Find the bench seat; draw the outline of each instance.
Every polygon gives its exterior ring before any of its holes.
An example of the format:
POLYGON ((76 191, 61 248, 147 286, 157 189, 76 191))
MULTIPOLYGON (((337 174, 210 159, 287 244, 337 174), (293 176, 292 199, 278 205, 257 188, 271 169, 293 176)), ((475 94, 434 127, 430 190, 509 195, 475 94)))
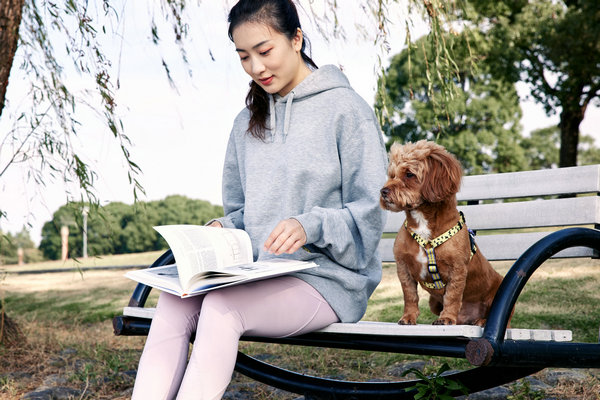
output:
MULTIPOLYGON (((357 323, 335 323, 315 332, 324 333, 336 333, 362 335, 405 336, 478 338, 482 337, 483 331, 482 327, 470 325, 458 325, 438 326, 426 324, 410 325, 399 325, 395 323, 368 321, 361 321, 357 323)), ((505 339, 510 340, 524 340, 564 342, 572 340, 572 332, 568 330, 522 329, 507 329, 505 339)), ((156 308, 125 307, 123 311, 123 315, 133 317, 148 319, 152 319, 156 308)))

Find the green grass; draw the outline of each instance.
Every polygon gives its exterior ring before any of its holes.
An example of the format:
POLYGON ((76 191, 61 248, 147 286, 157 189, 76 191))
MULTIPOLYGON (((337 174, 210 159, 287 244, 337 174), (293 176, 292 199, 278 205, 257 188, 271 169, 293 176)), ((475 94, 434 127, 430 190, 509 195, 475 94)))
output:
MULTIPOLYGON (((98 398, 119 398, 115 394, 131 386, 132 382, 124 379, 121 372, 136 368, 145 337, 113 337, 111 321, 127 303, 135 283, 121 276, 122 272, 85 271, 80 273, 38 274, 21 276, 22 286, 9 286, 10 280, 18 277, 7 275, 5 285, 0 279, 0 293, 9 316, 17 321, 27 338, 27 343, 19 350, 0 348, 0 376, 26 365, 31 369, 43 364, 45 373, 53 369, 47 366, 47 360, 54 357, 66 348, 76 348, 78 357, 87 360, 85 367, 70 371, 71 382, 75 385, 90 383, 98 398), (45 290, 33 291, 24 290, 35 280, 47 280, 58 275, 60 284, 54 284, 45 290), (107 382, 95 378, 111 377, 107 382)), ((569 329, 573 331, 574 340, 597 343, 600 317, 600 260, 560 260, 547 262, 536 272, 519 297, 511 324, 513 328, 569 329)), ((425 373, 434 373, 445 361, 454 369, 470 368, 467 360, 360 351, 242 342, 240 347, 246 353, 288 369, 314 375, 352 380, 399 380, 388 375, 389 370, 399 363, 418 359, 426 361, 425 373)), ((403 306, 401 289, 392 264, 385 264, 383 271, 383 279, 371 299, 364 319, 395 322, 401 317, 403 306)), ((117 256, 103 258, 101 262, 112 265, 150 264, 161 252, 126 258, 117 256)), ((3 377, 0 381, 0 397, 13 393, 16 399, 29 389, 3 377)), ((428 295, 421 295, 419 323, 432 323, 436 318, 427 308, 428 295)), ((495 267, 504 275, 511 263, 494 263, 495 267)), ((265 394, 256 395, 257 399, 274 398, 265 388, 265 394)), ((149 305, 155 304, 158 292, 153 290, 149 305)), ((287 399, 296 397, 277 394, 275 398, 287 399)), ((251 380, 237 377, 238 381, 246 382, 251 380)), ((33 270, 41 266, 28 266, 33 270)))
POLYGON ((518 300, 515 314, 512 321, 513 327, 531 327, 549 329, 567 329, 573 331, 574 340, 584 342, 598 342, 598 321, 600 321, 600 292, 598 292, 598 273, 591 276, 568 278, 554 278, 531 282, 525 287, 518 300))

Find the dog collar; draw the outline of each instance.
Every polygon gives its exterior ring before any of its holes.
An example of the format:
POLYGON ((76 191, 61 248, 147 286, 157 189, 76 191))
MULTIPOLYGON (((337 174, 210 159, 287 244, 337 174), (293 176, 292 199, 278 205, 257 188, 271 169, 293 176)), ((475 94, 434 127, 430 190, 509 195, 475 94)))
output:
MULTIPOLYGON (((430 289, 442 289, 446 286, 442 280, 437 267, 437 263, 434 249, 438 246, 444 243, 460 231, 466 223, 463 212, 459 211, 460 218, 457 224, 441 235, 431 240, 427 240, 415 232, 411 231, 408 227, 407 220, 405 220, 404 226, 414 240, 425 250, 428 261, 428 271, 433 281, 433 282, 420 281, 419 283, 423 286, 430 289)), ((471 259, 477 250, 474 239, 474 233, 469 229, 469 234, 471 250, 471 259)))

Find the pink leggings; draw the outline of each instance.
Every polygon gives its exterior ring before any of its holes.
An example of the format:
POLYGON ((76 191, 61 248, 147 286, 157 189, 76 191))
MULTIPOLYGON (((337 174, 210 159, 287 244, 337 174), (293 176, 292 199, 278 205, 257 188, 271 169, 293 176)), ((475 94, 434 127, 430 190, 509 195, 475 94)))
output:
POLYGON ((221 398, 231 379, 236 360, 239 338, 244 334, 269 337, 282 337, 296 335, 319 329, 338 321, 336 314, 318 292, 307 283, 295 277, 285 276, 212 291, 205 295, 183 299, 165 293, 161 293, 148 337, 140 361, 132 399, 182 399, 209 400, 221 398), (189 340, 192 332, 196 332, 196 337, 190 358, 188 363, 189 340))

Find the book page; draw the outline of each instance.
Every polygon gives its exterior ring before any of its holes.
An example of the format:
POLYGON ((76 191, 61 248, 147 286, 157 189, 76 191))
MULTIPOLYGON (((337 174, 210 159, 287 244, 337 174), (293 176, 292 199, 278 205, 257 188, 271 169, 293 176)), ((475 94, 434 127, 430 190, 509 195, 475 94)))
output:
POLYGON ((167 242, 175 257, 179 272, 179 276, 182 287, 186 288, 194 275, 201 272, 215 270, 221 270, 228 266, 251 263, 253 259, 251 242, 247 233, 242 230, 193 225, 168 225, 154 227, 167 242))
POLYGON ((221 271, 210 271, 202 272, 194 277, 186 289, 181 286, 178 274, 178 266, 173 264, 164 266, 148 268, 127 272, 125 276, 136 281, 173 294, 183 297, 195 296, 209 291, 244 283, 286 274, 311 268, 317 267, 316 263, 286 259, 270 259, 248 264, 243 264, 225 268, 221 271))
POLYGON ((164 266, 152 268, 147 268, 139 270, 129 271, 125 274, 126 277, 145 284, 176 295, 181 296, 182 290, 176 265, 173 264, 164 266))

